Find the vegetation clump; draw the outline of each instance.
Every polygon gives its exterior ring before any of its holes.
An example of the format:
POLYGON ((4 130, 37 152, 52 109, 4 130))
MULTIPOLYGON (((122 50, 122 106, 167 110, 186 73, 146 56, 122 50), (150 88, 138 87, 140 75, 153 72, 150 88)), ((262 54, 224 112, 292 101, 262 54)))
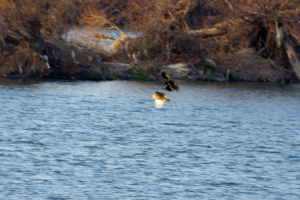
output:
POLYGON ((82 71, 85 71, 94 66, 99 65, 100 57, 83 48, 81 48, 65 41, 64 36, 67 32, 70 26, 68 22, 73 18, 76 11, 74 8, 75 3, 71 1, 66 1, 54 0, 50 1, 44 0, 30 0, 22 1, 4 0, 0 2, 0 67, 0 76, 44 77, 75 78, 79 76, 82 71))
POLYGON ((152 81, 153 79, 149 77, 149 76, 142 72, 138 72, 128 71, 127 74, 130 78, 140 80, 148 81, 152 81))

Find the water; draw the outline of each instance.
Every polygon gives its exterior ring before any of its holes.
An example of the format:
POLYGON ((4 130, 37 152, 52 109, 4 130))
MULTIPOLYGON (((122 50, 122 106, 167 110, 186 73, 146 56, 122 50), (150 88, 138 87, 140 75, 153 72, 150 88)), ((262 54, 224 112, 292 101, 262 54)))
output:
POLYGON ((51 81, 28 79, 0 79, 0 199, 167 199, 300 199, 300 85, 294 85, 251 83, 212 83, 179 81, 180 92, 164 92, 173 100, 169 104, 167 101, 161 109, 156 109, 151 95, 157 90, 162 91, 161 83, 117 81, 106 82, 78 81, 51 81))

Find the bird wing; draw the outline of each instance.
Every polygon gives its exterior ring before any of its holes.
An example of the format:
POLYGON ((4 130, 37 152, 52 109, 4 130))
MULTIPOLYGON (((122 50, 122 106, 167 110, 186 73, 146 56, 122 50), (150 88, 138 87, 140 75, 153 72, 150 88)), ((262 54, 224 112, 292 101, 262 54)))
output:
POLYGON ((155 104, 156 108, 161 108, 163 105, 164 104, 164 100, 161 100, 155 99, 155 104))
POLYGON ((178 92, 179 91, 179 87, 173 80, 169 79, 167 82, 167 85, 166 90, 171 91, 177 90, 176 91, 178 92))
POLYGON ((178 92, 179 91, 179 87, 175 82, 175 86, 174 89, 178 92))
POLYGON ((166 96, 165 101, 170 102, 171 102, 171 99, 167 97, 166 96))
POLYGON ((167 85, 165 89, 168 91, 174 91, 174 88, 172 86, 168 85, 167 85))

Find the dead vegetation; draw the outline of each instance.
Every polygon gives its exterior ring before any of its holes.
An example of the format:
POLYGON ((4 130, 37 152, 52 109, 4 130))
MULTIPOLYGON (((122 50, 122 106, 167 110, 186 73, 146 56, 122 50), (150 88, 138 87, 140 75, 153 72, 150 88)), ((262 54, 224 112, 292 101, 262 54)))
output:
POLYGON ((76 78, 82 75, 81 74, 93 67, 98 67, 102 57, 90 51, 86 47, 81 48, 66 42, 63 38, 67 32, 69 27, 68 23, 74 16, 76 10, 74 8, 76 2, 55 0, 26 0, 22 1, 4 0, 0 2, 0 27, 1 31, 0 40, 0 76, 40 77, 76 78))
POLYGON ((114 10, 114 3, 102 7, 101 18, 96 18, 96 10, 85 13, 81 19, 85 22, 95 25, 101 21, 105 24, 115 28, 118 21, 115 17, 119 16, 120 24, 139 32, 141 36, 134 38, 125 36, 115 42, 113 57, 123 60, 161 60, 164 64, 175 62, 194 62, 200 59, 202 64, 207 59, 214 60, 217 64, 218 71, 224 74, 229 71, 231 80, 262 81, 276 82, 281 81, 299 81, 300 73, 299 55, 300 43, 300 0, 289 0, 285 1, 277 0, 221 0, 203 1, 190 0, 178 1, 174 0, 160 1, 140 1, 124 1, 122 7, 114 10), (114 11, 118 15, 108 15, 114 11))
POLYGON ((228 77, 232 80, 249 81, 291 82, 300 80, 300 64, 299 60, 300 44, 300 0, 194 0, 160 0, 156 1, 152 0, 90 1, 29 0, 23 1, 4 0, 0 2, 0 27, 2 31, 0 35, 1 56, 0 61, 0 74, 30 74, 42 76, 48 76, 55 71, 56 76, 77 76, 73 69, 82 70, 90 66, 99 66, 101 61, 132 62, 136 64, 150 61, 158 66, 181 62, 189 63, 192 71, 203 74, 205 78, 213 79, 218 76, 228 77), (86 28, 117 29, 123 36, 120 40, 104 34, 99 34, 91 31, 81 42, 75 41, 76 45, 69 44, 62 40, 62 36, 66 33, 69 21, 75 21, 86 28), (107 51, 103 46, 99 46, 98 40, 114 40, 113 52, 107 51), (17 45, 8 42, 6 36, 12 36, 21 43, 17 45), (129 37, 123 29, 129 30, 138 33, 138 37, 129 37), (45 55, 47 56, 51 67, 51 72, 45 61, 45 55), (90 41, 92 37, 94 42, 90 44, 82 41, 90 41))
POLYGON ((221 70, 231 69, 232 78, 239 80, 257 81, 257 79, 264 81, 294 81, 300 78, 300 73, 297 74, 298 78, 291 74, 297 72, 300 68, 298 61, 296 50, 299 49, 300 29, 299 18, 300 20, 299 0, 290 0, 284 1, 276 0, 272 1, 266 0, 228 0, 224 10, 231 11, 231 17, 222 23, 213 25, 212 28, 206 28, 191 32, 194 34, 209 34, 208 39, 214 47, 214 58, 221 70), (241 73, 252 74, 257 74, 257 77, 249 75, 241 76, 241 73), (213 27, 215 33, 210 32, 213 27), (238 66, 243 66, 242 71, 238 66))

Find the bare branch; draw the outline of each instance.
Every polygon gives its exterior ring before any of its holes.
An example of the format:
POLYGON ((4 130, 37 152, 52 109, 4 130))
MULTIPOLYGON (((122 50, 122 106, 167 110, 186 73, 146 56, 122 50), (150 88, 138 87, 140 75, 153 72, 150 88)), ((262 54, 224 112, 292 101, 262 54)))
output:
POLYGON ((229 6, 231 10, 235 12, 235 11, 230 3, 226 0, 224 0, 229 6))

